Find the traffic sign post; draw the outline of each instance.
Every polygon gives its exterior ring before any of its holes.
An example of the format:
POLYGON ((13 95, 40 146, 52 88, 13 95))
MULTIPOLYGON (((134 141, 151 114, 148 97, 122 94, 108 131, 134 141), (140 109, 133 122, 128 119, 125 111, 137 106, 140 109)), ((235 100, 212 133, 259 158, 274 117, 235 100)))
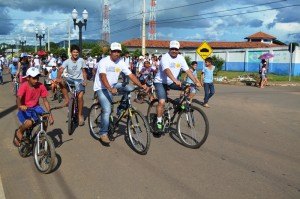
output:
POLYGON ((204 41, 197 49, 196 51, 203 60, 204 60, 208 57, 210 56, 213 51, 211 47, 210 47, 206 41, 204 41))

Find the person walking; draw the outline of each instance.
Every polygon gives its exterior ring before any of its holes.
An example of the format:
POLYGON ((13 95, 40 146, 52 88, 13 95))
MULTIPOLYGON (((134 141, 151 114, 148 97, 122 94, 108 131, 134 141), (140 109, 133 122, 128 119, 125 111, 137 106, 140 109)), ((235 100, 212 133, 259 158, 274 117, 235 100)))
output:
POLYGON ((215 67, 212 63, 212 59, 213 58, 209 57, 205 59, 205 66, 202 71, 201 77, 201 81, 204 87, 204 93, 205 91, 204 100, 203 106, 207 108, 211 107, 208 104, 209 99, 214 95, 215 91, 214 85, 213 82, 213 74, 215 67))

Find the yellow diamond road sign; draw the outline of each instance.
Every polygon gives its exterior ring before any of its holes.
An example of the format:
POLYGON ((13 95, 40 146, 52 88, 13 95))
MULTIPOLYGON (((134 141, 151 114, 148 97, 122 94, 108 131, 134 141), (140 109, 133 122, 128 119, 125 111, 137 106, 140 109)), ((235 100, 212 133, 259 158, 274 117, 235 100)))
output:
POLYGON ((205 60, 213 51, 211 47, 210 47, 206 41, 204 41, 197 49, 196 51, 203 60, 205 60))

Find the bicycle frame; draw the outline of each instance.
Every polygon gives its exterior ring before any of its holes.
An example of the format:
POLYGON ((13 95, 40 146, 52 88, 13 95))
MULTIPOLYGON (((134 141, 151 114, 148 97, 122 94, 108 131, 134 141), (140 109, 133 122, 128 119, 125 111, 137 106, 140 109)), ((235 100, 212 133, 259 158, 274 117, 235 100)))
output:
POLYGON ((71 93, 72 94, 71 97, 74 101, 74 109, 72 110, 74 114, 74 116, 76 116, 78 112, 78 92, 76 90, 74 85, 72 85, 66 81, 66 82, 71 93))

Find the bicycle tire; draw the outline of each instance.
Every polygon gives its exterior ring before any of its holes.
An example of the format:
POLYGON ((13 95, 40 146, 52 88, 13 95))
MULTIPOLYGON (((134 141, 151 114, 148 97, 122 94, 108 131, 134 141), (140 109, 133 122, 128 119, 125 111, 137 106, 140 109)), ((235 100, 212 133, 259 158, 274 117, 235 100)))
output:
POLYGON ((150 135, 150 128, 146 118, 145 117, 141 112, 132 108, 131 110, 132 116, 128 116, 127 123, 127 130, 130 142, 131 145, 135 152, 142 155, 148 154, 147 153, 149 149, 151 140, 150 135), (133 122, 134 118, 138 121, 137 122, 133 122), (142 138, 142 134, 144 134, 145 139, 142 138), (142 130, 141 127, 145 127, 145 130, 142 130), (140 120, 136 119, 140 116, 140 120), (143 144, 142 141, 146 141, 143 144))
POLYGON ((90 133, 92 136, 94 138, 98 140, 100 139, 100 133, 99 135, 100 125, 100 121, 101 107, 99 103, 95 103, 91 106, 90 111, 88 117, 89 127, 90 133))
POLYGON ((74 126, 74 120, 73 122, 74 112, 74 100, 72 97, 69 102, 68 111, 68 134, 71 135, 72 135, 74 126))
POLYGON ((209 133, 209 122, 206 115, 203 110, 202 111, 199 107, 191 106, 188 109, 180 112, 177 119, 177 125, 176 127, 178 135, 180 140, 183 145, 189 148, 196 149, 200 148, 201 145, 203 145, 207 138, 209 133), (183 129, 180 129, 184 126, 182 125, 181 124, 182 116, 188 117, 187 122, 187 128, 191 125, 191 121, 193 125, 197 124, 197 126, 199 126, 201 132, 197 132, 201 135, 199 136, 199 140, 193 137, 192 139, 191 134, 195 134, 196 135, 194 132, 198 133, 196 132, 199 131, 191 128, 189 128, 185 133, 183 129), (195 114, 196 112, 200 113, 199 120, 200 121, 195 122, 195 114), (201 128, 204 124, 204 127, 201 131, 201 128), (191 142, 190 144, 188 141, 189 139, 191 142))
POLYGON ((56 153, 55 152, 55 148, 53 142, 53 140, 45 133, 40 133, 40 142, 42 143, 37 143, 35 142, 33 150, 34 162, 37 169, 42 173, 46 174, 51 172, 54 165, 56 153), (44 158, 45 154, 43 154, 41 159, 38 158, 39 155, 37 150, 38 150, 37 144, 41 144, 40 149, 40 153, 46 153, 47 156, 46 159, 44 158), (41 146, 47 146, 47 150, 46 152, 44 151, 41 152, 42 149, 41 146), (47 167, 46 168, 42 168, 44 167, 40 164, 47 165, 47 167), (45 144, 43 143, 47 143, 47 145, 45 144), (39 162, 42 161, 44 162, 39 162), (48 157, 49 156, 51 157, 48 157))
POLYGON ((148 124, 149 124, 150 130, 152 133, 155 132, 155 126, 157 114, 156 115, 156 106, 158 106, 154 104, 158 104, 158 99, 154 99, 149 105, 147 110, 147 114, 146 116, 148 124), (155 110, 153 110, 154 108, 155 110))
POLYGON ((20 146, 18 148, 19 155, 23 158, 25 158, 29 156, 30 156, 30 154, 32 151, 32 147, 30 147, 30 143, 26 143, 25 141, 21 141, 20 146))

